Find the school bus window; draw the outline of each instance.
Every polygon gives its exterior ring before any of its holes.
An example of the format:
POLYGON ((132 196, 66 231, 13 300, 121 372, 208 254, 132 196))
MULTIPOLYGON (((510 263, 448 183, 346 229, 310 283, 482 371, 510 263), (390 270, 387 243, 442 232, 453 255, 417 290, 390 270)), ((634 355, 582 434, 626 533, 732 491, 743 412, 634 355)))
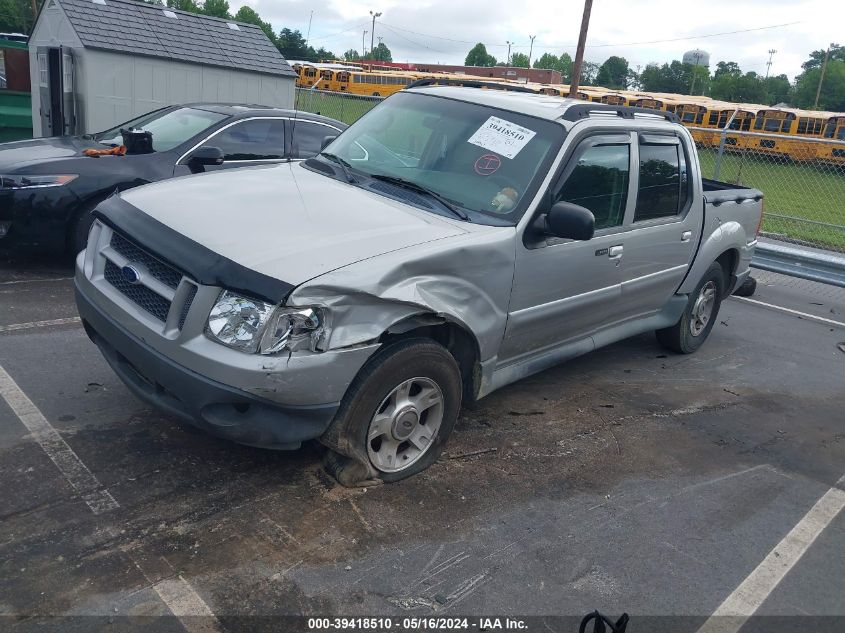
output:
POLYGON ((798 122, 797 133, 807 135, 817 135, 821 133, 823 125, 820 119, 801 117, 798 122))

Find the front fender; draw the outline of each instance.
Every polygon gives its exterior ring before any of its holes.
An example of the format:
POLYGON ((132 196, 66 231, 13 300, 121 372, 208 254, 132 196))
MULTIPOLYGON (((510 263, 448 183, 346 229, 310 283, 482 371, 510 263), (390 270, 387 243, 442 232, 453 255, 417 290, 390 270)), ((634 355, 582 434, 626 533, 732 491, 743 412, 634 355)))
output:
POLYGON ((515 232, 512 226, 438 241, 369 259, 326 274, 295 289, 287 300, 288 305, 321 305, 326 307, 329 316, 321 349, 335 349, 374 341, 395 324, 414 315, 431 314, 455 323, 472 334, 477 341, 481 361, 495 355, 504 333, 513 278, 515 232))

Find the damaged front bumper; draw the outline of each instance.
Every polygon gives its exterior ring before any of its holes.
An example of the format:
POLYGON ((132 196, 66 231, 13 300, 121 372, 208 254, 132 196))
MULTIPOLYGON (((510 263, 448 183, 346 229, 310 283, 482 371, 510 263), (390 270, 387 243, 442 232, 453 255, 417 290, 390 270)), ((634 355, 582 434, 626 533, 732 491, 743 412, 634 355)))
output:
MULTIPOLYGON (((245 353, 230 349, 210 340, 202 332, 201 317, 197 310, 176 336, 163 335, 133 315, 130 303, 97 275, 90 279, 78 265, 75 283, 78 309, 86 331, 116 373, 135 395, 157 408, 216 435, 247 445, 277 449, 295 449, 304 441, 321 436, 330 424, 345 392, 359 370, 380 345, 376 344, 324 352, 293 352, 271 357, 245 353)), ((201 311, 202 297, 214 297, 219 289, 202 287, 193 303, 201 311)))

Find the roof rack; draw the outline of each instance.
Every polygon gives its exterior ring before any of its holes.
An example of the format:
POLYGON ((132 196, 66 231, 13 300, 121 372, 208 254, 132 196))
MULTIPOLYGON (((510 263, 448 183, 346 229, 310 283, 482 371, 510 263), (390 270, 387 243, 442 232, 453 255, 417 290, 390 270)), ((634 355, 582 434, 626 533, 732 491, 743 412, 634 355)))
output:
POLYGON ((433 86, 458 86, 476 88, 485 88, 533 94, 540 94, 535 90, 523 86, 496 82, 469 80, 454 78, 422 78, 408 85, 405 89, 433 86))
POLYGON ((568 121, 578 121, 589 117, 592 112, 604 112, 614 114, 622 118, 632 119, 638 114, 645 114, 653 116, 665 118, 667 121, 679 123, 680 119, 676 114, 669 112, 630 106, 619 106, 606 104, 588 103, 578 103, 566 109, 561 118, 568 121))

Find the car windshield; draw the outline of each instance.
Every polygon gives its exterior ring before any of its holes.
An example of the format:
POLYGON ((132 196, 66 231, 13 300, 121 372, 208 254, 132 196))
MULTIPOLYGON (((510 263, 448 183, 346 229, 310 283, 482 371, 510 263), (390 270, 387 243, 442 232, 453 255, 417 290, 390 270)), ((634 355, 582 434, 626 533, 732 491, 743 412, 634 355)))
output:
POLYGON ((175 109, 165 109, 152 112, 111 129, 94 135, 93 139, 102 144, 114 146, 121 145, 123 141, 120 130, 133 128, 147 131, 152 134, 153 151, 167 151, 178 146, 227 117, 226 115, 200 109, 183 107, 175 109))
POLYGON ((466 210, 497 217, 497 221, 515 224, 524 211, 564 137, 564 127, 550 121, 477 104, 412 92, 399 93, 387 99, 354 124, 324 150, 336 159, 340 159, 360 175, 399 178, 429 190, 466 210))

